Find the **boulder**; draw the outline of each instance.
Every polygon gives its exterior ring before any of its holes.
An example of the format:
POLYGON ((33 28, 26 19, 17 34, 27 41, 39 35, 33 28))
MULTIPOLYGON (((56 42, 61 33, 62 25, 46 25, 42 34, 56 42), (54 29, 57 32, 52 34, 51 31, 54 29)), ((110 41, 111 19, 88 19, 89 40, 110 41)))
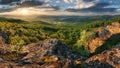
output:
POLYGON ((98 36, 101 38, 103 38, 110 34, 109 30, 105 29, 102 30, 98 32, 98 36))

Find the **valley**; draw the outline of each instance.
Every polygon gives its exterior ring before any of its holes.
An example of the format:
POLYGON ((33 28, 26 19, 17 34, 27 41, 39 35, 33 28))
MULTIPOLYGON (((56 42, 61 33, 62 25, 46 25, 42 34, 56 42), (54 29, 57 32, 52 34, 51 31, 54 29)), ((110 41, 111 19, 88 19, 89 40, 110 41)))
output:
POLYGON ((44 68, 48 67, 57 68, 96 68, 106 68, 104 67, 111 68, 119 68, 120 66, 120 55, 119 57, 120 51, 120 47, 119 45, 120 41, 120 34, 119 36, 120 30, 120 18, 116 17, 108 20, 94 20, 94 19, 90 21, 82 23, 57 23, 53 23, 42 21, 31 21, 31 22, 18 19, 6 18, 1 17, 0 20, 0 68, 10 67, 17 68, 44 68))

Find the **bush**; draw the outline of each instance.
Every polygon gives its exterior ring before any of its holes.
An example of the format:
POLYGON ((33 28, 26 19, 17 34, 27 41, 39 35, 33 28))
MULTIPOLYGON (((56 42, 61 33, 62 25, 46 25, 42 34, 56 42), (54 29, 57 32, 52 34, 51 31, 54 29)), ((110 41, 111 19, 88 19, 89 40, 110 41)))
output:
POLYGON ((89 50, 85 47, 85 43, 90 40, 94 38, 95 38, 95 33, 93 32, 88 31, 84 30, 81 32, 80 38, 75 45, 76 45, 78 51, 79 50, 80 51, 82 55, 84 55, 88 56, 90 54, 89 50))
POLYGON ((83 30, 80 35, 80 39, 77 41, 77 45, 80 46, 85 44, 85 42, 91 39, 95 38, 95 33, 93 32, 88 31, 84 30, 83 30))

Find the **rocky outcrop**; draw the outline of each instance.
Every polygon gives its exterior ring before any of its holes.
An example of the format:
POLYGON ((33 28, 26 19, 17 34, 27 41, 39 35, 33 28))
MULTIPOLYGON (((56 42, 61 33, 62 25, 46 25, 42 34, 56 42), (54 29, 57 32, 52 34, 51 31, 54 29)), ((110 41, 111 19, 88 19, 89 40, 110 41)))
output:
POLYGON ((89 48, 90 53, 94 53, 98 47, 102 46, 105 42, 105 41, 114 35, 120 33, 120 24, 116 22, 117 23, 114 23, 110 25, 105 28, 99 30, 98 28, 97 35, 99 35, 95 38, 91 40, 87 41, 85 45, 89 48))
POLYGON ((45 40, 41 43, 31 44, 26 47, 22 47, 24 48, 28 48, 25 50, 26 49, 22 50, 25 51, 29 53, 26 57, 28 58, 35 54, 35 56, 43 57, 44 56, 48 56, 55 55, 61 58, 75 59, 82 58, 80 55, 81 54, 77 52, 72 50, 68 45, 66 45, 59 40, 53 39, 49 39, 45 40))
POLYGON ((68 46, 63 43, 59 40, 55 39, 47 39, 42 42, 34 43, 33 43, 23 47, 21 53, 17 55, 17 57, 12 56, 17 54, 15 53, 14 55, 12 52, 11 56, 9 53, 5 55, 3 54, 0 55, 5 56, 5 57, 1 57, 0 60, 0 68, 119 68, 120 66, 120 44, 115 47, 110 50, 107 50, 103 52, 100 54, 93 56, 90 58, 88 58, 88 59, 80 55, 81 54, 73 50, 68 46), (7 55, 9 57, 6 57, 7 55), (11 60, 9 59, 12 58, 11 60))
POLYGON ((23 57, 18 58, 13 61, 7 61, 4 57, 3 61, 4 59, 4 64, 1 60, 0 67, 1 68, 1 67, 4 68, 3 66, 17 68, 17 67, 20 68, 74 68, 76 65, 81 66, 82 66, 81 63, 81 61, 85 60, 87 58, 85 58, 80 55, 81 54, 73 50, 68 46, 63 43, 59 40, 55 39, 47 39, 42 42, 35 43, 31 44, 28 45, 23 47, 22 49, 23 49, 20 54, 21 54, 21 56, 23 57), (24 53, 24 56, 22 56, 23 55, 24 53))
MULTIPOLYGON (((65 64, 67 63, 68 66, 71 66, 68 64, 74 64, 75 60, 84 60, 84 58, 80 55, 81 54, 77 52, 72 50, 71 48, 63 43, 59 40, 53 39, 48 39, 46 40, 42 41, 44 42, 40 42, 35 44, 31 44, 25 47, 23 47, 23 52, 21 53, 29 53, 24 57, 23 57, 21 61, 23 62, 21 63, 58 63, 58 66, 60 62, 61 64, 61 62, 65 64), (65 60, 65 62, 61 61, 64 60, 65 60), (27 49, 24 49, 25 48, 27 49)), ((63 66, 62 64, 61 66, 63 66)))
POLYGON ((87 62, 88 67, 93 68, 120 68, 120 44, 118 44, 118 45, 110 50, 107 50, 103 52, 100 54, 94 56, 86 60, 86 64, 87 62))

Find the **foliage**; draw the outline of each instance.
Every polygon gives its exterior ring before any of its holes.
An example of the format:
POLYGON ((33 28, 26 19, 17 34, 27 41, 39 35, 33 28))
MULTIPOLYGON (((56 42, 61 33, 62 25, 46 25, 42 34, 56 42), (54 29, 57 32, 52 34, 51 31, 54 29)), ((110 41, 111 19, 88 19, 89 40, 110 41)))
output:
POLYGON ((84 45, 84 43, 93 38, 95 38, 95 33, 93 32, 88 31, 84 30, 83 30, 80 35, 80 40, 77 41, 77 45, 84 45))
POLYGON ((86 42, 91 39, 95 38, 95 33, 93 32, 88 31, 84 30, 82 32, 81 30, 80 38, 77 42, 76 45, 77 49, 81 52, 82 55, 89 55, 90 53, 88 49, 86 48, 85 43, 86 42))
POLYGON ((120 21, 119 17, 111 20, 105 21, 107 20, 97 20, 84 23, 50 23, 39 21, 27 22, 19 20, 11 19, 0 18, 0 29, 4 34, 5 41, 6 43, 11 45, 12 47, 12 45, 19 46, 21 47, 30 43, 41 41, 45 39, 54 38, 59 39, 65 43, 69 45, 73 48, 76 49, 81 52, 81 54, 85 55, 89 55, 89 53, 86 49, 84 43, 89 40, 95 37, 95 33, 93 31, 95 28, 104 27, 111 24, 112 22, 116 21, 120 21))

